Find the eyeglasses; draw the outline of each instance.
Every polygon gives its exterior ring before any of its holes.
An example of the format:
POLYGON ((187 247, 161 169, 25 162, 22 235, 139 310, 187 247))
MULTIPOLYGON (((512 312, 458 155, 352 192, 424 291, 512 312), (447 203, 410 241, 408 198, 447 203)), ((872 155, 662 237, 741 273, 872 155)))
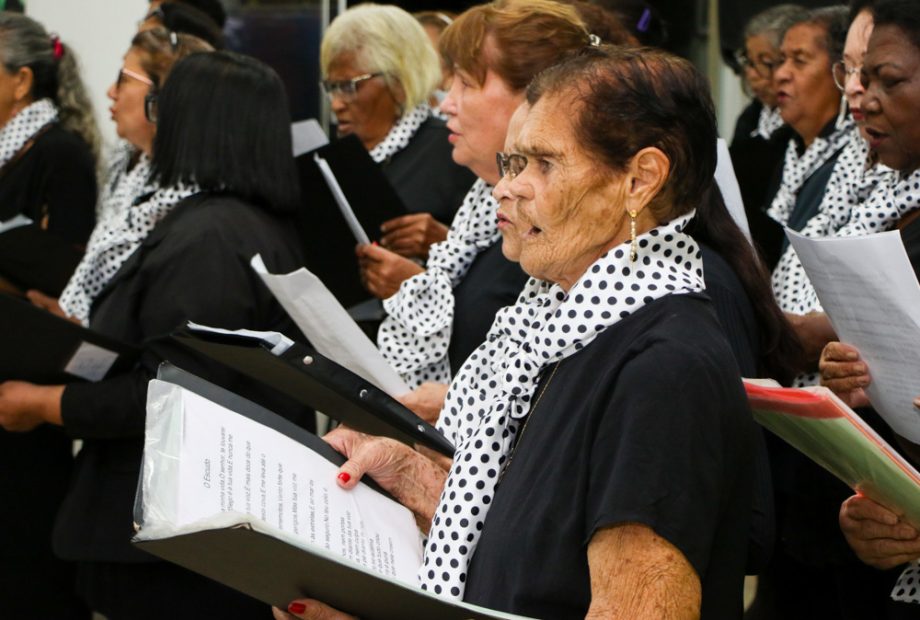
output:
POLYGON ((146 76, 132 71, 125 68, 120 68, 115 82, 116 90, 119 89, 124 82, 126 77, 129 77, 141 82, 149 86, 154 86, 154 82, 146 76))
POLYGON ((385 75, 380 72, 374 72, 360 75, 350 79, 337 81, 324 80, 320 82, 322 88, 325 93, 330 99, 337 95, 346 100, 351 100, 356 96, 359 84, 376 77, 385 75))
POLYGON ((156 90, 152 90, 144 97, 144 111, 146 119, 151 123, 156 124, 158 116, 158 93, 156 90))
POLYGON ((751 59, 747 54, 745 49, 735 51, 734 59, 742 70, 748 69, 752 69, 761 77, 767 79, 771 78, 774 70, 782 63, 782 59, 771 59, 767 58, 751 59))
POLYGON ((849 66, 843 61, 837 61, 832 66, 832 72, 834 81, 839 90, 845 91, 847 82, 851 79, 853 75, 858 75, 861 70, 861 66, 849 66))
POLYGON ((528 163, 527 157, 523 155, 514 153, 508 154, 498 152, 496 155, 496 160, 500 177, 507 177, 510 181, 523 172, 528 163))

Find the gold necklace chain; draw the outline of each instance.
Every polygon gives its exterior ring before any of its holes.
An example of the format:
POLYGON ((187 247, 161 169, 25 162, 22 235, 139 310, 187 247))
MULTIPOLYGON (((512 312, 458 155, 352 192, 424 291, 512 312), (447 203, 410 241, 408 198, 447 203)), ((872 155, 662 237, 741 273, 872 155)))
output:
POLYGON ((543 396, 546 392, 560 365, 562 360, 558 360, 555 365, 547 381, 538 395, 517 437, 507 460, 504 464, 499 475, 496 485, 500 484, 504 476, 514 457, 516 451, 522 440, 528 425, 534 414, 543 396))

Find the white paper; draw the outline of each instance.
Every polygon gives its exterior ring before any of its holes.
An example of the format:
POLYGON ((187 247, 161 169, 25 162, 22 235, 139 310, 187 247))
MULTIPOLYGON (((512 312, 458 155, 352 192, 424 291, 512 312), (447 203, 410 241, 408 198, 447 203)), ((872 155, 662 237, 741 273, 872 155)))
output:
POLYGON ((717 148, 718 157, 715 178, 727 209, 735 222, 742 231, 748 240, 752 242, 751 234, 740 189, 731 160, 727 142, 719 137, 717 148))
POLYGON ((337 467, 297 441, 177 385, 153 379, 148 388, 147 433, 142 477, 144 505, 143 537, 161 537, 169 532, 185 532, 227 514, 248 516, 288 535, 307 548, 314 548, 348 560, 375 572, 416 586, 416 573, 422 561, 422 540, 411 511, 362 484, 347 492, 336 485, 337 467))
POLYGON ((329 143, 328 138, 315 118, 297 122, 291 124, 293 154, 295 158, 305 153, 309 152, 326 145, 329 143))
POLYGON ((329 187, 337 204, 351 231, 358 243, 363 244, 369 244, 370 240, 357 218, 352 208, 339 185, 337 180, 327 161, 317 154, 314 154, 314 159, 329 187))
POLYGON ((920 288, 898 232, 894 231, 860 237, 811 239, 787 229, 787 234, 840 340, 856 347, 869 367, 872 378, 867 394, 872 405, 895 431, 913 442, 920 442, 920 412, 912 404, 914 398, 920 395, 920 288))
POLYGON ((348 314, 319 278, 304 268, 285 275, 273 275, 268 272, 260 255, 255 255, 250 264, 286 311, 318 352, 352 371, 382 390, 395 397, 409 392, 410 388, 387 362, 373 343, 348 314))
POLYGON ((8 220, 0 222, 0 234, 19 227, 27 226, 33 223, 33 220, 24 215, 20 214, 8 220))
POLYGON ((100 381, 104 378, 118 357, 117 353, 87 342, 82 342, 65 367, 65 372, 92 382, 100 381))
POLYGON ((251 338, 262 341, 272 346, 271 353, 276 356, 281 355, 287 351, 295 342, 280 332, 250 330, 246 329, 230 330, 206 326, 189 321, 187 325, 190 330, 205 333, 211 333, 227 335, 237 335, 251 338))

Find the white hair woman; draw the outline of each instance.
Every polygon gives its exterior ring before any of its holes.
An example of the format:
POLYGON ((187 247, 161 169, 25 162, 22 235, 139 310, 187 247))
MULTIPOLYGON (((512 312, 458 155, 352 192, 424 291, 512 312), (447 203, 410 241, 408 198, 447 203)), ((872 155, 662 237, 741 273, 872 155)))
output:
POLYGON ((434 116, 428 102, 441 81, 440 60, 423 28, 409 13, 393 5, 361 4, 346 11, 332 22, 322 41, 320 56, 323 85, 336 119, 338 136, 356 135, 390 180, 410 214, 384 223, 382 245, 406 257, 427 258, 429 245, 446 239, 448 226, 475 178, 469 171, 453 162, 445 123, 434 116))

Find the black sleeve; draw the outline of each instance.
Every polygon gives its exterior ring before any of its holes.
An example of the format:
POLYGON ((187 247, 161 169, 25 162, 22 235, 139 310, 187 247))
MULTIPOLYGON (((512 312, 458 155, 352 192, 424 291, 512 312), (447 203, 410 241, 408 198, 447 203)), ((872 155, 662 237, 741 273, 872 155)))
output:
POLYGON ((95 225, 95 212, 97 197, 97 181, 94 161, 87 145, 74 137, 72 140, 64 140, 57 143, 54 152, 48 153, 48 164, 43 171, 47 178, 44 184, 48 211, 48 230, 69 242, 78 245, 85 245, 95 225))
MULTIPOLYGON (((725 407, 730 414, 734 407, 719 395, 724 394, 725 373, 713 367, 713 362, 687 348, 671 345, 654 344, 627 363, 617 380, 598 425, 590 457, 585 530, 590 538, 599 529, 621 523, 631 522, 646 525, 679 549, 700 575, 705 574, 716 529, 729 489, 727 483, 737 465, 732 459, 733 450, 726 450, 726 434, 733 432, 723 421, 725 407)), ((746 445, 746 437, 736 437, 734 444, 746 445)))
MULTIPOLYGON (((758 373, 758 355, 755 351, 756 341, 752 344, 752 338, 756 338, 756 334, 750 334, 744 311, 740 304, 747 302, 746 298, 742 301, 737 298, 738 293, 711 281, 707 281, 706 294, 712 299, 714 309, 734 355, 742 377, 756 377, 758 373)), ((743 289, 739 294, 744 294, 743 289)))

